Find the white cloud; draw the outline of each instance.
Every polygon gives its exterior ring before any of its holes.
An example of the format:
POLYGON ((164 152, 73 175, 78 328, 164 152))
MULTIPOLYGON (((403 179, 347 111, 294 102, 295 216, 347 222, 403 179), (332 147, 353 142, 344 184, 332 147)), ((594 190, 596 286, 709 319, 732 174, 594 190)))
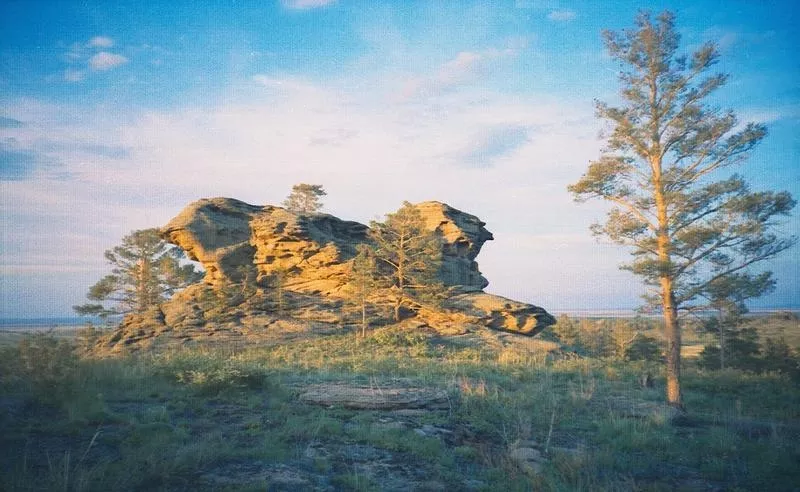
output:
POLYGON ((94 48, 109 48, 113 46, 114 42, 112 38, 105 36, 96 36, 92 38, 87 42, 87 47, 94 48))
MULTIPOLYGON (((19 129, 20 145, 41 147, 41 134, 59 142, 53 154, 75 177, 69 181, 33 181, 18 183, 5 195, 12 210, 31 214, 27 218, 7 215, 13 228, 25 229, 32 220, 45 235, 25 234, 16 239, 19 262, 34 276, 40 258, 51 256, 64 270, 103 269, 103 252, 131 230, 164 224, 190 201, 209 196, 232 196, 254 204, 279 204, 295 182, 321 183, 328 192, 325 210, 342 218, 366 222, 398 208, 403 201, 441 200, 482 218, 497 239, 487 244, 477 261, 491 283, 489 290, 545 306, 554 305, 553 283, 568 282, 576 303, 605 279, 614 277, 618 249, 599 252, 587 229, 598 213, 597 207, 573 205, 564 187, 577 179, 599 149, 591 104, 557 100, 535 95, 509 95, 477 88, 452 90, 431 99, 395 100, 388 86, 355 93, 291 76, 256 75, 249 85, 231 88, 231 92, 247 98, 213 107, 192 107, 134 115, 113 115, 104 108, 68 108, 20 101, 8 110, 25 121, 42 122, 35 127, 19 129), (95 263, 79 262, 58 246, 60 236, 72 233, 70 242, 95 263), (493 166, 481 168, 466 162, 465 157, 478 151, 491 157, 493 166), (86 149, 118 147, 131 150, 121 154, 86 153, 86 149), (597 278, 595 262, 609 262, 597 278), (554 274, 553 263, 565 264, 554 274)), ((475 58, 464 54, 446 65, 451 77, 474 68, 475 58)), ((80 303, 85 292, 82 286, 64 292, 66 306, 80 303)))
POLYGON ((81 70, 69 69, 64 70, 64 80, 68 82, 79 82, 85 79, 85 72, 81 70))
POLYGON ((283 0, 283 4, 286 8, 298 10, 305 10, 323 7, 330 5, 336 2, 338 0, 283 0))
MULTIPOLYGON (((342 218, 367 222, 399 207, 403 201, 441 200, 483 219, 496 239, 486 244, 477 261, 490 283, 489 291, 552 308, 603 308, 636 305, 642 284, 616 267, 628 257, 622 248, 594 241, 587 226, 601 219, 607 207, 599 202, 575 205, 565 187, 579 178, 601 147, 590 101, 552 99, 535 94, 504 94, 485 89, 459 87, 431 98, 393 99, 392 86, 363 82, 370 89, 357 92, 289 76, 260 74, 244 85, 229 89, 241 99, 223 98, 219 106, 189 107, 124 116, 102 107, 63 107, 22 99, 8 106, 9 115, 32 124, 15 129, 20 148, 45 150, 75 177, 68 181, 38 179, 3 186, 2 214, 12 230, 26 231, 1 245, 14 261, 32 275, 45 275, 53 263, 64 269, 103 271, 103 252, 132 230, 164 224, 188 203, 201 197, 230 196, 255 204, 279 204, 295 182, 321 183, 328 191, 325 210, 342 218), (470 155, 491 158, 491 166, 470 165, 470 155), (64 251, 62 238, 69 235, 71 248, 64 251), (42 135, 58 144, 43 146, 42 135), (116 148, 129 149, 124 152, 97 151, 116 148)), ((477 56, 459 55, 441 67, 457 80, 460 69, 469 73, 485 52, 476 51, 477 56)), ((74 296, 63 304, 68 306, 82 302, 84 287, 74 287, 53 295, 74 296)))
POLYGON ((435 95, 458 86, 478 79, 489 72, 491 68, 503 58, 515 56, 528 45, 522 43, 522 38, 514 38, 512 47, 501 49, 490 49, 479 51, 461 51, 452 59, 441 65, 434 74, 426 77, 416 77, 407 81, 402 91, 403 97, 411 97, 419 95, 435 95))
POLYGON ((128 59, 124 56, 106 51, 102 51, 89 58, 89 65, 92 70, 97 71, 106 71, 115 68, 128 62, 128 59))
POLYGON ((576 16, 576 13, 574 11, 566 9, 557 9, 552 11, 548 13, 547 18, 552 21, 561 22, 565 22, 573 20, 576 16))

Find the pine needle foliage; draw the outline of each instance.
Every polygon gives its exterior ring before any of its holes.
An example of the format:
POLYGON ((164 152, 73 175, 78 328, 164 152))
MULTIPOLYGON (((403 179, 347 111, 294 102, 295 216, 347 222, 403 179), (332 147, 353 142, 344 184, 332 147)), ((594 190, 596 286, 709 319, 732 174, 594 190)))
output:
POLYGON ((710 72, 720 57, 716 44, 709 41, 689 56, 678 54, 680 38, 671 12, 662 12, 654 20, 648 11, 638 14, 634 28, 618 32, 606 31, 602 34, 609 55, 621 65, 619 105, 596 102, 596 115, 608 124, 607 144, 599 159, 591 163, 579 181, 569 187, 577 201, 598 197, 613 204, 605 223, 592 226, 593 232, 632 249, 633 261, 623 267, 642 277, 651 288, 646 301, 663 314, 667 344, 667 402, 681 408, 680 360, 681 330, 678 311, 704 306, 709 289, 723 279, 748 271, 754 264, 772 258, 795 243, 795 238, 781 238, 772 231, 777 219, 794 208, 795 202, 788 192, 752 191, 741 175, 729 173, 731 168, 745 161, 751 150, 768 134, 765 125, 754 123, 741 124, 732 110, 721 110, 708 102, 708 98, 727 81, 727 75, 710 72))
POLYGON ((157 228, 134 231, 123 238, 121 244, 105 252, 106 261, 113 267, 111 273, 101 279, 88 290, 87 299, 98 302, 72 307, 80 315, 95 315, 103 317, 134 312, 143 312, 170 297, 174 292, 200 280, 203 274, 195 270, 194 265, 180 263, 184 256, 183 250, 167 243, 161 236, 157 228), (104 303, 112 303, 108 307, 104 303))
POLYGON ((293 186, 291 192, 283 203, 286 208, 293 212, 306 215, 311 215, 319 213, 323 206, 320 197, 327 195, 322 185, 300 183, 293 186))
POLYGON ((385 222, 371 222, 369 235, 375 260, 376 277, 380 283, 379 296, 392 307, 395 321, 400 321, 403 309, 417 310, 422 307, 433 307, 439 304, 446 290, 438 276, 442 260, 442 240, 436 233, 426 228, 425 221, 418 209, 408 202, 404 202, 403 206, 396 212, 387 214, 385 222))

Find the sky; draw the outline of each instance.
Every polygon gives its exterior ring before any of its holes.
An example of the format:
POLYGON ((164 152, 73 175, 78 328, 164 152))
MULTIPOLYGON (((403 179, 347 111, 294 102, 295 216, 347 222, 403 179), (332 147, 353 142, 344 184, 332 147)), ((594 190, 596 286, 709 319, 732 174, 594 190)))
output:
MULTIPOLYGON (((59 1, 4 0, 0 10, 0 317, 69 316, 73 305, 85 303, 86 289, 109 271, 102 254, 133 230, 163 225, 189 203, 204 197, 227 196, 255 204, 280 204, 296 182, 322 184, 327 192, 324 212, 367 223, 399 208, 403 201, 438 200, 481 218, 494 235, 477 259, 492 292, 557 311, 636 308, 644 289, 639 279, 617 268, 630 253, 590 234, 589 225, 603 219, 608 206, 598 201, 577 204, 567 191, 603 147, 593 101, 617 101, 619 65, 603 50, 601 30, 629 28, 639 8, 674 11, 684 53, 714 40, 723 54, 717 68, 731 77, 711 102, 735 110, 741 120, 767 124, 770 134, 739 169, 756 190, 787 190, 800 198, 800 64, 796 9, 793 1, 568 2, 533 0, 466 2, 459 1, 241 0, 233 2, 59 1)), ((800 246, 762 267, 776 272, 778 288, 756 306, 800 307, 800 246)), ((799 234, 797 211, 779 226, 784 234, 799 234)))

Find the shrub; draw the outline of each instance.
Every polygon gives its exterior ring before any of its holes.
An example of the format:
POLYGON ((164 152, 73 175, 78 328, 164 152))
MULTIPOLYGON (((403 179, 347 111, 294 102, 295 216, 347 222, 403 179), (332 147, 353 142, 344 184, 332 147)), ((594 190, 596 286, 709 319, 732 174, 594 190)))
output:
POLYGON ((416 330, 393 327, 388 327, 376 330, 372 334, 372 338, 378 345, 393 347, 411 347, 424 344, 428 341, 425 334, 416 330))
POLYGON ((159 372, 182 383, 194 388, 203 394, 210 395, 217 394, 229 389, 246 388, 256 389, 264 386, 266 378, 266 371, 257 364, 244 362, 237 359, 190 352, 169 358, 163 362, 159 372))
POLYGON ((557 323, 550 328, 559 341, 564 344, 574 347, 578 347, 580 344, 580 330, 576 322, 566 314, 563 314, 557 318, 557 323))
POLYGON ((769 372, 776 372, 787 375, 791 378, 796 381, 800 380, 800 354, 794 353, 783 338, 775 339, 771 338, 767 338, 765 342, 762 358, 762 369, 769 372))
POLYGON ((662 355, 661 350, 661 345, 657 339, 644 335, 639 334, 627 347, 624 354, 625 358, 630 361, 637 361, 641 360, 646 361, 655 361, 660 359, 662 355))
MULTIPOLYGON (((758 340, 758 334, 754 328, 746 328, 736 331, 731 330, 726 335, 725 349, 726 367, 734 368, 751 371, 760 371, 762 362, 759 357, 760 353, 760 348, 758 340)), ((719 346, 707 345, 701 353, 698 363, 702 368, 709 369, 721 369, 720 350, 719 346)))
POLYGON ((613 357, 616 352, 616 344, 612 330, 611 323, 607 320, 601 320, 593 322, 589 320, 582 320, 580 337, 581 345, 585 348, 589 355, 597 357, 613 357))
POLYGON ((8 372, 4 375, 7 382, 17 385, 37 399, 46 403, 54 403, 63 400, 73 393, 75 382, 75 377, 77 372, 78 358, 74 351, 73 345, 68 342, 57 339, 48 333, 27 336, 21 340, 15 350, 11 350, 5 363, 8 372))

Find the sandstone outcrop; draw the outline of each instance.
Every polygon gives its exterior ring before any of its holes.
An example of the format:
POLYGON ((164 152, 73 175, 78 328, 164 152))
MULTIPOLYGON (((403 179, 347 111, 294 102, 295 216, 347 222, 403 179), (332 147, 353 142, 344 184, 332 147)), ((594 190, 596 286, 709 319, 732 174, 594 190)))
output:
POLYGON ((185 208, 161 230, 166 240, 181 247, 190 258, 201 263, 206 272, 205 283, 221 286, 227 282, 240 282, 254 266, 252 261, 255 250, 250 243, 251 233, 250 221, 263 209, 232 198, 214 198, 199 200, 190 204, 185 208))
MULTIPOLYGON (((191 259, 200 262, 206 271, 204 282, 187 288, 157 308, 126 317, 116 332, 98 341, 96 353, 108 354, 129 352, 149 347, 170 347, 213 343, 280 343, 293 337, 339 331, 348 321, 342 298, 351 264, 359 244, 369 242, 369 229, 366 225, 325 214, 298 214, 276 206, 257 206, 229 198, 213 198, 194 201, 162 228, 162 237, 184 250, 191 259)), ((488 283, 479 270, 476 259, 484 243, 494 238, 479 218, 439 202, 431 201, 415 205, 429 230, 439 235, 442 241, 442 262, 438 275, 443 284, 450 288, 450 296, 438 310, 423 309, 397 327, 425 327, 436 336, 456 335, 487 328, 530 336, 555 323, 555 319, 542 308, 483 292, 488 283)), ((370 318, 382 325, 394 322, 381 308, 372 306, 370 318)))
POLYGON ((442 267, 440 271, 440 277, 444 284, 450 286, 456 286, 465 291, 479 291, 488 286, 489 282, 482 275, 475 260, 485 242, 494 239, 492 233, 485 228, 485 223, 475 216, 453 208, 446 204, 433 201, 428 201, 416 205, 429 229, 437 232, 444 242, 442 267))
POLYGON ((451 310, 476 319, 478 324, 497 330, 531 336, 535 336, 547 327, 555 324, 556 319, 542 308, 488 293, 480 292, 474 292, 454 296, 446 301, 445 307, 451 310))
MULTIPOLYGON (((260 282, 267 283, 276 275, 285 275, 286 288, 292 291, 333 296, 344 285, 348 262, 355 254, 357 244, 367 241, 368 226, 356 222, 343 220, 327 214, 301 215, 276 206, 257 207, 231 198, 201 199, 189 205, 162 229, 165 238, 185 250, 190 258, 200 262, 206 270, 205 283, 218 286, 257 277, 260 282)), ((435 231, 442 237, 443 257, 440 278, 444 285, 466 291, 480 291, 489 284, 481 274, 475 260, 484 243, 494 238, 477 216, 460 211, 440 202, 428 201, 416 205, 430 230, 435 231)))
POLYGON ((366 240, 367 226, 354 221, 344 221, 328 214, 299 215, 278 207, 269 206, 252 219, 250 244, 254 247, 253 264, 257 267, 259 283, 269 284, 279 275, 287 291, 318 294, 327 296, 334 295, 347 281, 348 263, 356 254, 356 246, 366 240))

